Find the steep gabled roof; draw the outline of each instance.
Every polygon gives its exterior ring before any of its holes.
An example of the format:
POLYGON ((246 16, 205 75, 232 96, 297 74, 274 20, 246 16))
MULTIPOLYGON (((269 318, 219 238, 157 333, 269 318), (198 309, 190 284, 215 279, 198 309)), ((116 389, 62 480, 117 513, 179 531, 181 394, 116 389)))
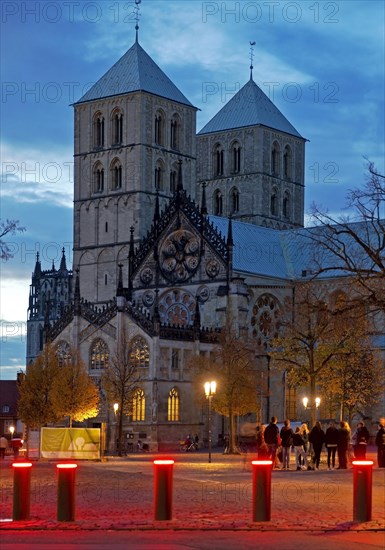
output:
POLYGON ((245 127, 261 125, 304 139, 293 126, 251 78, 224 107, 197 133, 200 135, 245 127))
POLYGON ((193 106, 169 78, 164 73, 139 44, 136 41, 131 48, 99 79, 75 104, 77 104, 123 94, 140 91, 147 92, 186 105, 193 106))

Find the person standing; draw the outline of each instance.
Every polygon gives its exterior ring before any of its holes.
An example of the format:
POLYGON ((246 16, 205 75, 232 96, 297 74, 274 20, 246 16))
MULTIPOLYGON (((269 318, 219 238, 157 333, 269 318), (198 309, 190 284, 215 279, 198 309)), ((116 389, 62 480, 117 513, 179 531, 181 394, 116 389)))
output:
POLYGON ((4 459, 5 457, 6 450, 8 447, 8 442, 7 438, 3 435, 0 439, 0 459, 4 459))
POLYGON ((326 431, 325 436, 325 444, 327 451, 327 462, 328 470, 334 470, 335 466, 335 459, 338 443, 338 430, 335 425, 335 421, 331 421, 326 431))
POLYGON ((366 456, 366 451, 367 445, 369 441, 370 435, 368 430, 362 421, 357 423, 356 431, 353 437, 354 439, 354 454, 355 458, 361 460, 365 460, 366 456))
POLYGON ((314 469, 319 470, 320 461, 320 457, 322 449, 325 439, 325 434, 319 421, 317 421, 314 426, 310 432, 309 437, 309 441, 312 445, 314 454, 313 459, 314 469))
POLYGON ((282 460, 283 464, 282 469, 285 470, 290 470, 290 448, 293 444, 293 431, 290 427, 290 421, 291 420, 287 419, 284 421, 284 425, 280 432, 280 436, 282 441, 281 446, 282 444, 282 460))
POLYGON ((264 434, 264 439, 267 446, 267 453, 269 457, 272 461, 272 467, 274 468, 275 464, 278 445, 279 431, 277 424, 277 417, 273 416, 271 419, 271 421, 265 429, 264 434))
POLYGON ((350 431, 347 426, 347 423, 341 420, 339 424, 338 435, 338 439, 337 448, 339 464, 338 469, 347 469, 348 459, 348 451, 350 443, 350 431))
POLYGON ((385 419, 381 419, 379 423, 379 429, 376 435, 375 443, 377 447, 377 453, 378 467, 381 468, 385 468, 385 419))
POLYGON ((297 471, 304 469, 310 469, 310 468, 304 448, 304 440, 302 435, 301 428, 298 426, 293 436, 293 444, 295 452, 296 460, 296 466, 297 471), (303 465, 302 467, 301 460, 301 456, 303 460, 303 465))
MULTIPOLYGON (((301 434, 304 441, 304 445, 303 446, 305 453, 305 454, 307 458, 309 447, 309 431, 308 427, 306 423, 303 423, 300 428, 301 434)), ((300 464, 302 467, 305 463, 301 456, 300 457, 300 464)))

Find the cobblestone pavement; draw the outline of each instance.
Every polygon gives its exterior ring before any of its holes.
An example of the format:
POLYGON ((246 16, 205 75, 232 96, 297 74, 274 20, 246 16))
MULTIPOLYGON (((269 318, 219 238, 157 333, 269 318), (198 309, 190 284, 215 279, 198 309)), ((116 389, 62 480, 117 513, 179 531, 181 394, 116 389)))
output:
POLYGON ((31 477, 31 508, 30 519, 25 521, 12 521, 13 481, 13 471, 10 461, 2 461, 0 475, 0 523, 1 537, 11 531, 37 531, 41 530, 80 531, 132 530, 145 532, 158 531, 216 531, 304 532, 345 533, 352 532, 381 533, 385 528, 385 470, 373 468, 373 504, 372 521, 364 523, 353 523, 353 475, 351 470, 340 470, 328 471, 324 464, 319 471, 295 471, 293 462, 291 471, 273 470, 272 475, 272 504, 271 521, 254 523, 251 516, 252 508, 251 456, 244 457, 230 456, 214 453, 213 462, 209 464, 205 453, 175 455, 173 521, 155 521, 153 507, 153 459, 160 456, 144 454, 121 458, 113 458, 104 462, 85 462, 78 465, 76 482, 76 516, 74 522, 57 522, 56 517, 57 484, 55 462, 33 462, 31 477))

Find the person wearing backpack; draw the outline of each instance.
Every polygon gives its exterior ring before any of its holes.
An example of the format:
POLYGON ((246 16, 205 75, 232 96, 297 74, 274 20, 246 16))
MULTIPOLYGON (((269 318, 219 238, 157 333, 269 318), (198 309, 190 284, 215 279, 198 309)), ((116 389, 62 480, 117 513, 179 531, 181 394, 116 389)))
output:
POLYGON ((279 443, 279 429, 277 425, 277 419, 274 415, 271 419, 271 421, 265 429, 264 434, 264 439, 267 446, 267 452, 268 456, 272 461, 272 468, 274 468, 276 459, 278 445, 279 443))
POLYGON ((367 445, 369 441, 370 435, 368 430, 362 421, 357 423, 356 431, 353 437, 354 441, 353 450, 354 448, 354 454, 355 458, 361 460, 365 460, 366 456, 366 451, 367 445))

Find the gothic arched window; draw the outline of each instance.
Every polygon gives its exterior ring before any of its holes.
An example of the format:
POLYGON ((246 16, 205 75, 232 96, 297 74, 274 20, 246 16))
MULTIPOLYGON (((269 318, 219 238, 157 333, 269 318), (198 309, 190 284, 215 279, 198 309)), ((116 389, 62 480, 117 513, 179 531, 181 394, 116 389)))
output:
POLYGON ((214 168, 214 176, 219 176, 223 175, 224 171, 224 151, 221 145, 219 144, 215 147, 214 152, 214 156, 213 160, 214 168))
POLYGON ((230 191, 230 198, 231 212, 232 214, 238 212, 239 210, 239 193, 238 189, 234 188, 230 191))
POLYGON ((288 218, 290 217, 290 196, 288 192, 285 192, 283 199, 282 206, 282 211, 283 217, 288 218))
POLYGON ((171 193, 175 193, 177 185, 177 174, 176 170, 171 170, 170 175, 170 191, 171 193))
POLYGON ((63 341, 59 341, 56 347, 56 354, 58 361, 60 367, 65 366, 69 364, 72 358, 70 345, 66 341, 62 340, 63 341))
POLYGON ((174 387, 170 391, 168 399, 168 409, 167 420, 170 422, 176 422, 180 421, 180 401, 178 389, 174 387))
POLYGON ((132 422, 139 422, 145 420, 145 396, 144 392, 141 388, 137 388, 133 393, 132 404, 132 422))
POLYGON ((120 159, 114 159, 112 163, 111 164, 111 188, 114 190, 121 189, 122 187, 122 166, 119 160, 120 159))
POLYGON ((94 171, 94 192, 98 193, 103 192, 104 188, 104 169, 101 163, 97 163, 95 166, 94 171))
POLYGON ((90 350, 90 369, 93 370, 97 369, 101 370, 108 366, 109 356, 109 352, 107 344, 102 339, 98 338, 93 343, 90 350))
POLYGON ((238 144, 237 142, 233 144, 232 149, 232 172, 235 173, 239 173, 241 168, 241 149, 239 143, 238 144))
POLYGON ((272 146, 271 153, 271 171, 273 175, 279 175, 280 173, 280 148, 278 142, 275 141, 272 146))
POLYGON ((94 119, 93 129, 94 137, 93 141, 94 143, 94 147, 99 148, 104 147, 104 140, 105 122, 104 118, 101 112, 99 112, 95 114, 94 119))
POLYGON ((277 190, 273 190, 270 200, 270 211, 271 215, 276 216, 278 215, 277 193, 276 191, 277 190))
POLYGON ((180 121, 179 116, 175 114, 172 119, 171 121, 170 128, 170 145, 171 149, 178 150, 180 149, 180 121))
POLYGON ((137 336, 131 341, 130 346, 131 349, 130 358, 131 365, 137 368, 144 367, 149 367, 150 356, 148 344, 144 338, 140 336, 137 336))
POLYGON ((162 112, 158 111, 155 116, 154 136, 154 140, 157 145, 164 145, 164 116, 162 112))
POLYGON ((164 172, 164 168, 163 164, 161 160, 158 160, 156 164, 155 170, 154 173, 154 182, 155 190, 162 191, 163 191, 164 185, 163 178, 164 172))
POLYGON ((283 159, 284 177, 287 179, 291 179, 292 175, 292 157, 291 148, 287 145, 286 144, 284 151, 283 159))
POLYGON ((216 190, 214 194, 214 214, 220 216, 223 214, 223 198, 222 194, 220 190, 216 190))
POLYGON ((112 145, 118 145, 122 144, 123 138, 123 113, 119 109, 113 110, 111 123, 112 129, 112 145))

